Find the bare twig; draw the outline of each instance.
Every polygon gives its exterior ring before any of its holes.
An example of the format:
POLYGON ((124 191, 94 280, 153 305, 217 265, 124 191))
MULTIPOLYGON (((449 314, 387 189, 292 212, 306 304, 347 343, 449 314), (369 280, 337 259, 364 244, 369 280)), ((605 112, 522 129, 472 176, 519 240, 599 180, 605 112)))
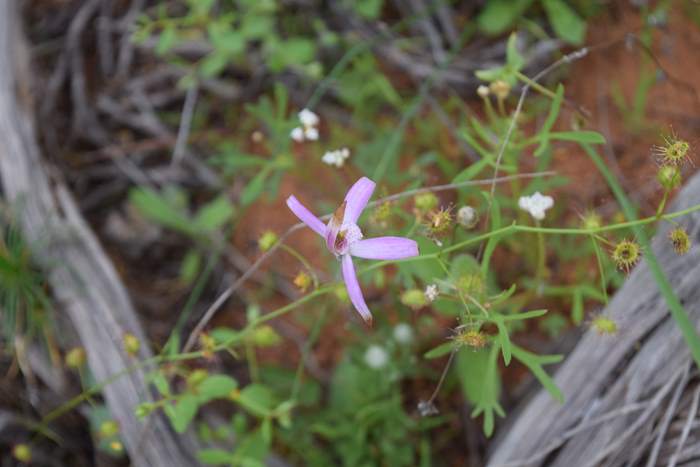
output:
POLYGON ((647 467, 652 467, 657 464, 658 457, 662 443, 668 431, 668 428, 677 408, 681 396, 687 384, 690 367, 686 366, 685 371, 667 408, 663 419, 658 428, 658 433, 650 454, 647 461, 647 467))
POLYGON ((184 156, 189 135, 193 116, 197 100, 199 88, 197 84, 192 84, 187 91, 176 141, 170 166, 179 165, 184 156))
POLYGON ((543 458, 561 446, 569 439, 582 432, 593 428, 612 419, 640 411, 646 408, 649 403, 632 403, 585 422, 567 431, 553 441, 542 449, 526 459, 516 460, 500 464, 496 467, 524 467, 534 463, 543 458))
POLYGON ((692 423, 695 419, 697 415, 698 407, 700 400, 700 385, 694 392, 691 405, 686 422, 683 429, 675 451, 668 463, 668 467, 675 467, 681 454, 682 449, 686 442, 691 429, 692 423))

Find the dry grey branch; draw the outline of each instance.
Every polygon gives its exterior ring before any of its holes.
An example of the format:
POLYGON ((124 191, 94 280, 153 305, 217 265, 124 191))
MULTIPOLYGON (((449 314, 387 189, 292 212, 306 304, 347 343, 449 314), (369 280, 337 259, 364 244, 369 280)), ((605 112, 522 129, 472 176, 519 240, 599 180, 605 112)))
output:
MULTIPOLYGON (((0 175, 4 196, 8 202, 18 208, 18 220, 29 243, 35 245, 57 301, 70 318, 87 353, 90 369, 96 380, 103 380, 131 366, 133 362, 123 349, 121 340, 124 333, 129 332, 138 337, 143 344, 147 341, 128 296, 112 264, 77 208, 74 200, 60 180, 49 180, 38 146, 29 89, 30 76, 27 49, 19 27, 20 22, 17 1, 2 1, 0 5, 0 142, 0 175)), ((133 414, 138 404, 150 398, 146 375, 141 371, 133 371, 104 388, 103 395, 113 418, 119 423, 123 440, 133 465, 171 467, 196 465, 194 444, 189 436, 175 436, 162 413, 152 417, 155 429, 144 432, 142 423, 133 414)), ((140 358, 145 359, 153 356, 147 345, 143 345, 140 358)), ((84 98, 77 94, 78 101, 84 98)))

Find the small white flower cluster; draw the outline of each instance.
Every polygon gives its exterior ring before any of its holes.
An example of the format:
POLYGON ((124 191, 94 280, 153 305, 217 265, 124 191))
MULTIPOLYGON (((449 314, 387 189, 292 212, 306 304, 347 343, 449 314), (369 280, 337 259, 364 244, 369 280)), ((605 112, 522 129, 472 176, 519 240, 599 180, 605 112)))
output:
POLYGON ((371 368, 376 369, 380 369, 386 366, 389 360, 389 356, 386 350, 382 347, 378 345, 372 345, 367 348, 364 357, 365 363, 371 368))
POLYGON ((429 303, 430 303, 434 301, 437 297, 439 293, 438 289, 436 284, 431 284, 426 287, 424 294, 426 299, 429 303))
POLYGON ((543 220, 545 217, 545 211, 553 206, 554 202, 553 198, 549 196, 545 196, 538 192, 535 192, 532 196, 520 196, 518 204, 520 208, 528 212, 535 220, 543 220))
POLYGON ((318 115, 308 109, 304 109, 299 112, 298 116, 302 126, 294 128, 290 133, 290 137, 297 142, 303 142, 307 140, 313 141, 318 140, 319 136, 318 128, 317 127, 320 121, 318 115))
POLYGON ((334 166, 338 168, 341 168, 350 155, 350 150, 347 148, 343 148, 331 151, 327 151, 322 157, 322 161, 328 165, 334 166))

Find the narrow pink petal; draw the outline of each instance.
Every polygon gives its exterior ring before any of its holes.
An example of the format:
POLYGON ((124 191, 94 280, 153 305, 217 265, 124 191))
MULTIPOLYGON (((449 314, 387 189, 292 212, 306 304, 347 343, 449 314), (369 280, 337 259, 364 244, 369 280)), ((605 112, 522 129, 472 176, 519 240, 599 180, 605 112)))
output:
POLYGON ((362 177, 350 188, 346 195, 345 200, 347 204, 344 219, 344 223, 355 223, 364 209, 372 195, 376 185, 373 181, 366 177, 362 177))
POLYGON ((356 276, 355 269, 350 255, 344 255, 342 258, 342 272, 349 297, 354 306, 367 324, 371 325, 373 319, 370 310, 366 304, 356 276))
POLYGON ((318 234, 322 236, 326 236, 326 228, 325 224, 312 213, 292 195, 286 201, 287 204, 291 211, 303 222, 310 228, 318 234))
POLYGON ((417 243, 413 240, 402 237, 385 236, 362 240, 351 245, 350 250, 351 255, 366 259, 389 260, 400 259, 417 256, 419 253, 417 243))

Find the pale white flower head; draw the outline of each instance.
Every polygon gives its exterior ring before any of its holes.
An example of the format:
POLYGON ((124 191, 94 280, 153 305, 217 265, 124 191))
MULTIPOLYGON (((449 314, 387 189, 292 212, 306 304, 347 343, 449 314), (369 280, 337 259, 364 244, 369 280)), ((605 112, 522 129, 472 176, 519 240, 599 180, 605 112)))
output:
POLYGON ((313 141, 318 140, 319 135, 317 127, 320 121, 320 120, 317 114, 306 108, 298 113, 298 117, 302 125, 302 126, 294 128, 290 133, 290 137, 297 142, 302 142, 306 140, 310 140, 313 141))
POLYGON ((554 202, 552 197, 543 195, 536 191, 532 196, 520 196, 518 204, 520 208, 528 212, 535 220, 543 220, 545 217, 545 211, 553 206, 554 202))
POLYGON ((319 136, 318 129, 314 127, 305 127, 304 134, 305 139, 307 140, 314 141, 318 140, 319 136))
POLYGON ((343 148, 337 150, 331 151, 327 151, 322 157, 322 161, 328 165, 334 166, 338 168, 342 167, 347 159, 349 158, 350 152, 348 148, 343 148))
POLYGON ((403 323, 399 323, 394 327, 393 332, 393 336, 396 341, 403 344, 407 344, 411 342, 413 338, 413 330, 409 324, 403 323))
POLYGON ((426 287, 426 288, 424 293, 425 297, 428 302, 433 302, 437 297, 439 293, 438 289, 436 284, 431 284, 426 287))
POLYGON ((477 95, 482 98, 485 98, 489 96, 490 92, 489 87, 484 85, 480 85, 477 89, 477 95))
POLYGON ((474 208, 470 206, 465 205, 460 208, 457 212, 457 222, 461 225, 466 228, 471 228, 475 226, 478 221, 478 214, 474 208))
POLYGON ((389 360, 389 356, 386 350, 382 347, 378 345, 372 345, 367 348, 364 357, 365 363, 371 368, 376 369, 380 369, 386 366, 389 360))
POLYGON ((304 127, 316 127, 319 123, 319 118, 317 114, 310 110, 305 108, 298 113, 299 120, 304 127))
POLYGON ((299 142, 303 142, 304 140, 304 129, 300 127, 296 127, 290 132, 290 136, 294 141, 299 142))

